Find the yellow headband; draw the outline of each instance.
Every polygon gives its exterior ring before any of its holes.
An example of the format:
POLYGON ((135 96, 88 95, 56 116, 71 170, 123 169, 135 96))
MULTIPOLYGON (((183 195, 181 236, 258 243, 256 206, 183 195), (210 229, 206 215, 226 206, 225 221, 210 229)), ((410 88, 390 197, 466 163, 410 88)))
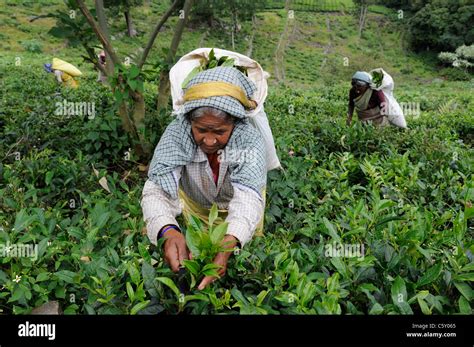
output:
POLYGON ((216 96, 229 96, 234 98, 238 100, 245 108, 250 109, 255 109, 257 105, 256 101, 248 99, 246 95, 243 90, 239 87, 229 83, 216 81, 211 82, 206 82, 194 85, 187 89, 184 95, 184 102, 188 101, 206 98, 216 96))

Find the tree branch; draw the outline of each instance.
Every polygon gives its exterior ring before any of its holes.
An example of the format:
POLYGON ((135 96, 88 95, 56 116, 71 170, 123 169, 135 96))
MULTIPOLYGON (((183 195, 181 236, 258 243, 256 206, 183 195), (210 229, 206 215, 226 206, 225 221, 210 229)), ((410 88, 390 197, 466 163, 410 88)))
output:
POLYGON ((173 61, 175 57, 183 31, 189 16, 192 7, 194 2, 194 0, 185 0, 185 2, 183 8, 184 13, 185 17, 181 20, 183 21, 178 22, 171 44, 169 54, 168 52, 167 62, 171 64, 173 61))
MULTIPOLYGON (((168 54, 166 58, 166 62, 168 66, 172 64, 174 60, 181 38, 187 20, 194 1, 195 0, 185 0, 183 9, 184 13, 184 18, 179 20, 176 26, 168 54)), ((169 74, 165 68, 160 71, 160 79, 158 95, 157 100, 157 109, 159 112, 166 107, 169 97, 169 92, 170 87, 169 74)))
POLYGON ((51 14, 47 14, 45 15, 41 15, 32 17, 29 21, 29 22, 33 22, 39 19, 51 17, 55 17, 51 14))
POLYGON ((98 25, 94 19, 92 15, 86 6, 83 0, 75 0, 80 9, 80 10, 87 20, 108 54, 114 63, 115 64, 121 64, 110 42, 104 33, 98 25))
MULTIPOLYGON (((95 0, 95 4, 96 12, 97 17, 99 26, 102 30, 107 39, 110 41, 110 33, 108 27, 106 15, 105 16, 104 1, 102 0, 95 0)), ((114 72, 114 64, 109 55, 105 54, 106 58, 105 59, 106 62, 104 71, 100 69, 104 76, 108 77, 113 76, 114 72)), ((99 62, 97 65, 102 66, 99 62)))
POLYGON ((151 34, 147 44, 145 48, 141 58, 138 64, 137 65, 140 70, 144 64, 151 49, 159 31, 164 24, 171 15, 177 6, 179 2, 179 0, 175 0, 171 6, 168 10, 163 16, 160 21, 157 25, 154 30, 151 34))

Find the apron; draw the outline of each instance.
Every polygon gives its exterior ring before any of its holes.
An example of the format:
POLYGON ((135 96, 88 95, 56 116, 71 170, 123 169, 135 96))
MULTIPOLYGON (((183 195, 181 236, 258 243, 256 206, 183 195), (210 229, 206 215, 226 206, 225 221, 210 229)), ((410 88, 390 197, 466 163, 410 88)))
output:
POLYGON ((389 124, 387 117, 381 114, 381 111, 379 105, 371 109, 367 109, 370 99, 372 95, 373 91, 372 89, 368 89, 365 93, 354 99, 354 104, 359 118, 363 123, 367 123, 371 122, 375 125, 384 126, 389 124))
MULTIPOLYGON (((185 219, 185 224, 189 223, 190 216, 193 215, 201 220, 205 225, 209 225, 208 219, 210 210, 202 207, 197 203, 187 196, 184 191, 180 187, 178 194, 180 201, 183 206, 182 213, 185 219)), ((215 224, 219 224, 224 222, 228 214, 228 210, 218 209, 218 216, 216 219, 215 224)), ((264 214, 261 219, 256 228, 255 235, 258 236, 263 236, 264 214)), ((266 188, 264 188, 262 192, 263 199, 265 205, 266 199, 266 188)))

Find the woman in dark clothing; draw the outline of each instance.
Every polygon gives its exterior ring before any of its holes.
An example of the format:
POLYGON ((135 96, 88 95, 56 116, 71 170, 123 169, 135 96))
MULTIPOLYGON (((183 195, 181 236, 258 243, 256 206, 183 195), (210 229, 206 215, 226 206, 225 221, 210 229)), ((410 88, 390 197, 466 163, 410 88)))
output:
POLYGON ((385 126, 390 124, 384 112, 386 103, 385 96, 381 90, 377 91, 370 88, 370 84, 372 81, 370 74, 366 72, 357 71, 352 78, 352 87, 349 94, 348 117, 346 122, 349 126, 352 121, 353 111, 356 110, 359 118, 363 123, 368 123, 370 122, 377 126, 385 126))

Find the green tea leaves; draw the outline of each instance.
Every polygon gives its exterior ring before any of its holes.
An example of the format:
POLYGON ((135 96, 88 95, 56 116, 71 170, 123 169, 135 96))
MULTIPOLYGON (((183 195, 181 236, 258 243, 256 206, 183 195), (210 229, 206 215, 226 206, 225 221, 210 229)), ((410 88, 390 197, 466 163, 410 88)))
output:
POLYGON ((235 59, 231 58, 227 56, 222 56, 218 59, 217 59, 213 48, 212 50, 211 48, 208 59, 203 58, 199 66, 194 67, 184 80, 181 86, 184 90, 192 79, 194 77, 200 72, 218 67, 220 66, 225 67, 234 67, 243 73, 247 75, 247 68, 242 66, 235 66, 235 59))
POLYGON ((405 282, 400 276, 397 276, 394 281, 391 288, 391 295, 393 303, 397 306, 402 314, 413 314, 411 308, 407 302, 408 300, 407 296, 407 292, 405 282))
POLYGON ((330 236, 332 237, 334 241, 340 242, 340 237, 337 231, 335 226, 325 217, 323 218, 323 222, 329 235, 330 236))
POLYGON ((135 298, 135 294, 133 289, 129 281, 128 283, 127 281, 126 286, 127 294, 132 302, 133 302, 135 298))
POLYGON ((203 70, 201 66, 196 66, 187 76, 183 82, 181 86, 184 90, 186 88, 190 80, 194 77, 200 72, 203 71, 203 70))
POLYGON ((189 272, 195 276, 198 276, 200 271, 200 267, 199 263, 195 260, 184 260, 184 262, 183 262, 185 267, 189 272))
POLYGON ((419 287, 426 285, 433 282, 434 281, 438 278, 442 271, 442 264, 439 263, 428 269, 424 275, 418 280, 417 285, 419 287))
POLYGON ((148 300, 138 303, 131 309, 130 314, 133 315, 137 314, 137 313, 145 308, 149 305, 150 301, 151 300, 148 300))
POLYGON ((223 239, 227 231, 228 224, 229 223, 225 222, 214 228, 213 229, 210 233, 210 238, 213 244, 220 244, 220 243, 223 239))
POLYGON ((460 312, 462 314, 471 315, 472 313, 472 308, 471 308, 469 303, 464 296, 461 296, 458 303, 460 312))
POLYGON ((127 268, 133 283, 137 285, 139 284, 140 280, 140 273, 138 269, 135 265, 134 263, 129 263, 127 268))
POLYGON ((29 216, 25 209, 22 209, 17 213, 14 226, 14 231, 19 232, 23 231, 26 228, 38 218, 34 215, 29 216))
POLYGON ((54 274, 58 279, 67 283, 73 284, 80 277, 79 274, 76 273, 71 271, 66 270, 62 270, 55 273, 54 274))
POLYGON ((209 227, 212 227, 214 223, 218 216, 218 208, 216 204, 213 204, 210 210, 209 217, 209 227))
POLYGON ((373 71, 372 74, 372 81, 375 85, 377 88, 381 86, 383 80, 384 74, 381 72, 377 71, 373 71))
POLYGON ((218 271, 220 268, 218 265, 211 263, 204 266, 201 272, 206 276, 220 277, 219 276, 218 271))
POLYGON ((459 291, 469 302, 474 299, 474 292, 472 288, 466 283, 460 282, 452 282, 459 291))
POLYGON ((185 236, 187 245, 189 249, 193 255, 193 257, 199 257, 201 253, 201 236, 199 232, 199 231, 194 230, 194 228, 189 228, 186 230, 186 234, 185 236))
POLYGON ((162 283, 171 289, 175 294, 178 298, 180 295, 180 291, 173 281, 169 278, 165 277, 157 277, 156 280, 162 283))

